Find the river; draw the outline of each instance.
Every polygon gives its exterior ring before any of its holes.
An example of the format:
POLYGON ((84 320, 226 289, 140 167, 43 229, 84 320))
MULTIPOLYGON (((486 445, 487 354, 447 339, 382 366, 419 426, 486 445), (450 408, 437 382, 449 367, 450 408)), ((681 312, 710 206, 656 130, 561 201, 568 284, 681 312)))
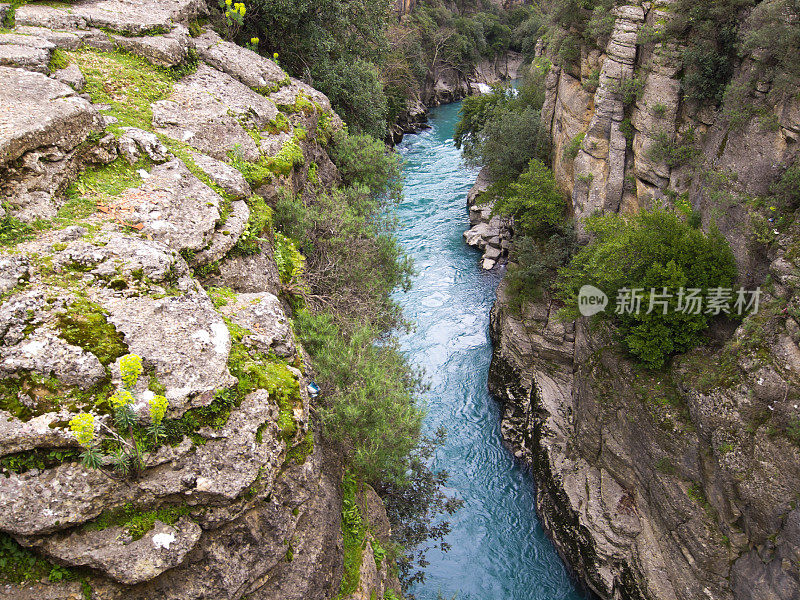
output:
POLYGON ((487 390, 487 376, 491 355, 488 320, 500 274, 480 270, 478 252, 464 244, 461 233, 468 227, 466 196, 478 172, 464 165, 452 140, 460 103, 432 109, 430 117, 431 130, 405 137, 398 149, 405 161, 404 199, 396 212, 400 220, 399 241, 413 259, 418 273, 409 292, 396 294, 406 317, 417 326, 413 332, 401 336, 401 343, 412 363, 425 369, 428 381, 426 431, 431 432, 444 425, 449 438, 435 457, 434 468, 450 472, 449 491, 464 500, 464 506, 451 518, 452 531, 447 540, 453 548, 447 553, 431 550, 424 584, 417 585, 413 591, 418 600, 456 599, 461 600, 582 600, 559 557, 544 534, 534 510, 534 486, 531 477, 519 467, 500 439, 500 409, 487 390))

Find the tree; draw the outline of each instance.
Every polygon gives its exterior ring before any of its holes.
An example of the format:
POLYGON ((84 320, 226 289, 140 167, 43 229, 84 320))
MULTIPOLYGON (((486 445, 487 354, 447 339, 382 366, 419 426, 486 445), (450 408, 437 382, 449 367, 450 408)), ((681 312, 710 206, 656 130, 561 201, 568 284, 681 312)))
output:
POLYGON ((519 176, 517 180, 510 184, 507 194, 498 198, 493 209, 496 213, 512 217, 523 235, 545 235, 558 229, 564 221, 567 206, 564 194, 559 190, 552 172, 543 162, 533 158, 529 163, 528 169, 519 176))
POLYGON ((612 308, 598 314, 596 318, 604 319, 617 325, 620 339, 627 351, 652 368, 660 368, 671 355, 689 350, 700 341, 700 334, 708 327, 711 316, 703 311, 698 314, 679 310, 678 289, 683 288, 697 288, 705 292, 712 288, 730 288, 736 277, 735 259, 726 240, 714 226, 708 234, 691 226, 674 213, 660 209, 632 215, 611 215, 591 217, 586 220, 586 229, 595 238, 572 258, 571 263, 560 271, 557 285, 560 297, 567 305, 565 317, 578 317, 577 294, 582 285, 592 285, 604 291, 613 302, 621 290, 641 290, 641 310, 616 314, 612 308), (659 295, 664 287, 673 295, 667 299, 666 314, 661 306, 648 314, 652 290, 659 295))

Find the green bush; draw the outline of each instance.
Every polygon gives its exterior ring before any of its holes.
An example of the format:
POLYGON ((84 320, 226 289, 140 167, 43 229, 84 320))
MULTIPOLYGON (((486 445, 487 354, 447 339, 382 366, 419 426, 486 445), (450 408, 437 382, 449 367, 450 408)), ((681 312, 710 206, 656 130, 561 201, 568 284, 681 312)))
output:
POLYGON ((800 158, 793 165, 786 169, 778 181, 774 184, 770 190, 771 194, 780 205, 786 210, 794 210, 800 207, 800 158))
POLYGON ((677 139, 673 139, 670 135, 663 131, 656 134, 654 142, 649 151, 648 156, 651 160, 665 162, 669 167, 674 168, 682 166, 696 159, 702 153, 696 142, 694 130, 690 129, 689 131, 683 133, 681 138, 677 139))
POLYGON ((563 223, 567 208, 565 196, 558 188, 551 170, 539 160, 533 158, 529 163, 528 169, 519 176, 517 180, 511 183, 506 194, 497 199, 493 212, 514 218, 515 225, 523 235, 542 235, 553 232, 563 223))
POLYGON ((539 111, 531 107, 526 107, 519 111, 512 109, 496 111, 480 132, 479 141, 472 146, 465 148, 465 156, 473 162, 487 166, 493 181, 501 185, 510 182, 521 173, 532 159, 547 160, 549 153, 549 138, 546 131, 541 126, 539 111))
POLYGON ((684 44, 683 59, 684 75, 682 81, 682 88, 686 97, 702 103, 707 102, 718 104, 722 99, 725 88, 731 77, 739 50, 738 34, 744 12, 756 4, 758 0, 679 0, 673 8, 674 17, 667 28, 667 34, 670 38, 679 40, 684 44))
POLYGON ((711 318, 708 314, 689 314, 677 311, 677 297, 670 298, 668 314, 661 314, 661 307, 647 315, 651 287, 660 290, 665 287, 675 295, 680 287, 705 290, 716 287, 731 288, 736 276, 735 260, 726 240, 715 227, 708 235, 689 225, 671 211, 655 210, 632 215, 613 215, 593 217, 586 220, 586 230, 594 235, 594 239, 573 258, 569 266, 561 270, 558 283, 559 295, 567 303, 566 316, 577 316, 577 292, 584 285, 592 285, 604 291, 609 296, 611 307, 598 316, 617 324, 620 339, 627 351, 650 367, 660 368, 671 355, 686 351, 698 343, 711 318), (643 289, 642 311, 638 314, 614 314, 613 307, 618 291, 624 289, 643 289))
POLYGON ((384 143, 367 135, 350 135, 340 131, 335 137, 330 152, 331 159, 337 167, 346 186, 357 185, 366 187, 370 195, 375 196, 386 195, 394 200, 399 199, 402 188, 401 167, 399 154, 389 151, 384 143))
POLYGON ((536 236, 520 235, 515 238, 506 277, 508 294, 511 301, 511 308, 517 311, 522 307, 522 301, 538 299, 544 290, 548 289, 556 277, 557 270, 567 264, 576 250, 576 238, 572 224, 563 224, 560 228, 547 236, 536 236))
POLYGON ((571 139, 569 143, 564 147, 563 154, 563 158, 567 160, 574 160, 577 156, 584 138, 585 138, 585 132, 582 132, 571 139))
POLYGON ((380 332, 367 325, 349 323, 346 333, 330 314, 299 311, 294 322, 296 332, 313 361, 319 383, 326 399, 326 405, 319 409, 326 433, 342 443, 353 467, 360 476, 376 485, 386 480, 403 480, 407 470, 409 457, 419 441, 422 412, 415 402, 415 394, 419 387, 419 379, 413 375, 404 357, 394 342, 375 344, 380 332))
POLYGON ((331 63, 324 62, 318 67, 315 82, 328 96, 339 114, 355 132, 368 134, 382 139, 386 133, 386 122, 388 114, 388 103, 377 66, 373 63, 353 55, 347 55, 331 63))
POLYGON ((615 86, 614 91, 620 95, 623 103, 627 107, 632 106, 636 101, 640 99, 644 90, 645 81, 643 77, 634 77, 632 78, 623 78, 615 86))

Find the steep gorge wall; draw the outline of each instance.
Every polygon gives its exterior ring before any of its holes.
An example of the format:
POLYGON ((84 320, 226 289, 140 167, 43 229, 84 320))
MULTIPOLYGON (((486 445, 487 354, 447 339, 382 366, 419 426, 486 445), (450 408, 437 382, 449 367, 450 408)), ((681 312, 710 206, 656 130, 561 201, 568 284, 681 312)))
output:
MULTIPOLYGON (((124 598, 327 599, 337 596, 343 571, 341 461, 314 431, 309 365, 291 330, 291 308, 277 297, 281 290, 270 219, 280 185, 310 197, 311 183, 330 188, 340 178, 325 149, 332 132, 343 125, 324 95, 285 74, 275 63, 219 38, 213 31, 187 27, 207 12, 203 0, 136 1, 90 0, 60 7, 30 3, 15 9, 15 30, 0 34, 0 188, 4 247, 0 252, 0 530, 5 559, 0 568, 0 599, 124 598), (67 423, 78 411, 94 412, 96 437, 112 426, 106 398, 121 382, 120 357, 128 353, 140 355, 146 372, 132 390, 139 419, 148 420, 148 402, 156 392, 167 396, 167 440, 144 454, 144 469, 138 477, 111 477, 76 460, 80 448, 67 423), (140 518, 152 524, 132 534, 140 518)), ((357 495, 368 528, 360 568, 360 582, 350 598, 368 599, 400 588, 385 559, 373 555, 370 538, 388 544, 389 526, 380 499, 367 487, 357 495)))
MULTIPOLYGON (((670 2, 617 6, 613 31, 604 51, 583 49, 579 68, 549 68, 542 118, 552 134, 556 178, 569 193, 577 219, 597 212, 633 211, 685 196, 707 225, 715 221, 732 245, 744 286, 764 285, 761 310, 739 325, 712 331, 715 343, 678 358, 665 372, 649 373, 619 354, 609 332, 584 322, 564 323, 557 318, 558 304, 548 295, 515 311, 503 284, 491 316, 495 348, 489 385, 504 405, 503 434, 518 456, 532 467, 537 481, 537 509, 555 544, 579 578, 603 599, 716 600, 794 599, 800 597, 800 449, 793 428, 800 420, 800 338, 796 316, 799 265, 795 249, 800 231, 796 224, 772 233, 768 245, 756 240, 752 197, 766 193, 771 182, 798 156, 799 104, 796 93, 771 107, 771 112, 732 128, 723 112, 690 104, 680 96, 681 48, 676 41, 637 46, 637 30, 670 18, 670 2), (651 149, 665 139, 679 139, 691 130, 697 142, 695 159, 687 164, 670 164, 651 149), (626 106, 618 81, 641 78, 641 94, 626 106), (581 134, 585 134, 574 156, 566 148, 581 134)), ((744 56, 732 77, 743 80, 761 72, 756 55, 744 56)), ((771 81, 757 81, 753 94, 762 99, 770 92, 771 81)))

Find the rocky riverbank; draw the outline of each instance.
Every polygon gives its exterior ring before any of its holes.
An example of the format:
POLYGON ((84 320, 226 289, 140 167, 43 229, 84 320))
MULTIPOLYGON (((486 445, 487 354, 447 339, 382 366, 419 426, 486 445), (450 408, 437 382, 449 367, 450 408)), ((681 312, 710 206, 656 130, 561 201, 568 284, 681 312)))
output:
MULTIPOLYGON (((285 74, 274 62, 223 40, 197 23, 207 12, 203 0, 138 1, 88 0, 65 7, 33 3, 0 11, 15 28, 0 35, 0 191, 3 195, 0 324, 0 536, 12 559, 0 566, 1 598, 173 598, 324 599, 337 595, 343 571, 341 464, 314 432, 313 399, 308 396, 309 366, 289 324, 290 307, 277 298, 281 285, 269 221, 280 185, 303 195, 310 184, 333 186, 340 178, 325 149, 331 134, 343 125, 324 95, 285 74), (111 426, 107 397, 121 381, 120 358, 128 353, 140 356, 146 372, 132 391, 137 411, 158 393, 167 397, 167 440, 145 449, 143 473, 136 477, 112 477, 78 462, 79 447, 67 424, 78 411, 94 412, 96 422, 111 426)), ((360 566, 360 583, 351 598, 364 599, 400 591, 397 579, 367 542, 360 566)), ((356 495, 371 540, 387 545, 390 531, 381 502, 368 487, 356 495)))
POLYGON ((469 213, 470 228, 463 235, 465 242, 469 245, 483 251, 481 265, 484 270, 490 270, 497 266, 506 262, 513 232, 511 220, 492 214, 493 202, 486 193, 492 183, 487 169, 483 167, 467 197, 467 206, 469 213))

